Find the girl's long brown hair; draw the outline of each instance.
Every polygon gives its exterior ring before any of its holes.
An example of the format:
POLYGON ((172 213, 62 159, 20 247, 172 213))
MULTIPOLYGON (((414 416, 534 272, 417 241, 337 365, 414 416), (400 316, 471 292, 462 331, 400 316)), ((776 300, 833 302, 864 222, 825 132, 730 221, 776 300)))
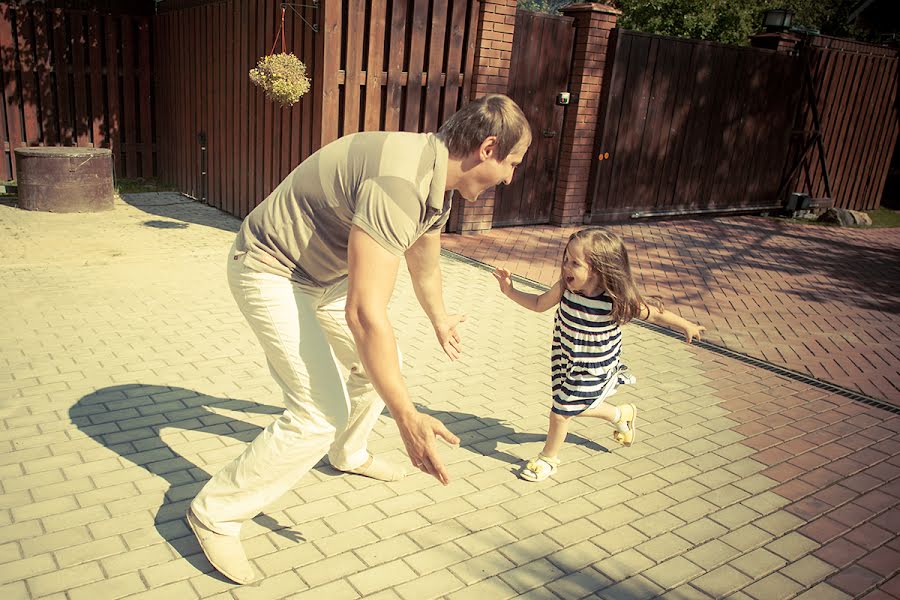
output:
POLYGON ((602 228, 587 228, 572 234, 569 239, 567 247, 577 240, 582 245, 583 253, 589 265, 598 275, 601 287, 605 290, 612 300, 612 309, 611 318, 621 325, 641 316, 647 305, 639 292, 631 272, 627 250, 622 239, 616 234, 602 228))

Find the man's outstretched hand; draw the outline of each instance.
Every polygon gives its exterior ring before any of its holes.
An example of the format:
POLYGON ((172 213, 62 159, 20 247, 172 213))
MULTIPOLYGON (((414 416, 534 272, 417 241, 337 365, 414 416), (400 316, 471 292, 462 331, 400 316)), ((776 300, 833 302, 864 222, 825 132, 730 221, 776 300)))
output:
POLYGON ((439 343, 444 351, 451 360, 456 360, 462 355, 462 347, 461 338, 456 327, 466 319, 466 315, 448 315, 444 321, 435 324, 434 327, 439 343))
POLYGON ((451 432, 437 418, 415 411, 408 416, 396 421, 408 454, 414 466, 433 476, 444 485, 449 484, 449 476, 437 451, 436 442, 436 436, 440 437, 445 441, 453 445, 459 445, 459 438, 451 432))

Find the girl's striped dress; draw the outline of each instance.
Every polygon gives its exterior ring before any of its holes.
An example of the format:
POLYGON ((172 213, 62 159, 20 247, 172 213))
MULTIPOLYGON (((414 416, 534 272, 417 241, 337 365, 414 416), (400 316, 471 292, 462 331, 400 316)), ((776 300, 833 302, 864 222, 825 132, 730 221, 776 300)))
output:
POLYGON ((595 298, 586 297, 565 289, 555 316, 551 362, 553 401, 552 411, 558 414, 573 416, 598 405, 622 383, 634 383, 634 378, 626 372, 627 367, 620 363, 621 329, 610 317, 612 310, 611 299, 605 293, 595 298))

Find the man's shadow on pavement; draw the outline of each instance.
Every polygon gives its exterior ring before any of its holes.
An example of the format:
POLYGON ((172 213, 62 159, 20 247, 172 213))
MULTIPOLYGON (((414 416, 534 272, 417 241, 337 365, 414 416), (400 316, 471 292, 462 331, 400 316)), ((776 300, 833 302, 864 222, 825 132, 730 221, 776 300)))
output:
MULTIPOLYGON (((160 536, 194 567, 223 581, 228 581, 213 568, 203 554, 196 539, 184 523, 184 516, 190 502, 210 477, 209 473, 177 452, 164 441, 161 434, 164 429, 197 431, 250 443, 261 431, 259 425, 217 413, 214 409, 258 415, 278 416, 284 408, 244 400, 216 397, 179 387, 138 384, 128 384, 103 388, 83 397, 68 410, 70 419, 81 431, 101 445, 117 452, 121 457, 166 481, 169 487, 154 517, 154 524, 160 536)), ((523 459, 498 449, 498 443, 505 442, 512 445, 544 440, 544 434, 521 433, 496 418, 482 417, 460 412, 434 410, 419 405, 419 410, 440 420, 461 439, 460 447, 475 453, 495 457, 518 467, 523 459)), ((259 525, 292 542, 306 541, 302 532, 280 523, 264 512, 252 520, 259 525)), ((608 449, 580 436, 569 434, 568 442, 603 451, 608 449)), ((343 476, 323 458, 314 468, 325 475, 343 476)))

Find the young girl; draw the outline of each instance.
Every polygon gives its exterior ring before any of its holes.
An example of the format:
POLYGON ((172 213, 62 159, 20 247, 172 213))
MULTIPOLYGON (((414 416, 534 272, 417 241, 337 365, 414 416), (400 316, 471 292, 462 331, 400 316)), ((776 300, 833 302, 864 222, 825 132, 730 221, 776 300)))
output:
POLYGON ((504 294, 523 307, 540 313, 558 305, 555 318, 551 362, 553 401, 547 438, 542 452, 526 464, 519 476, 530 481, 542 481, 556 472, 559 462, 558 454, 566 436, 570 419, 575 416, 596 417, 612 423, 614 441, 630 447, 636 439, 636 408, 634 404, 615 406, 604 402, 622 383, 634 383, 634 378, 627 374, 627 367, 620 363, 621 326, 637 316, 684 332, 688 343, 699 338, 705 328, 643 301, 632 278, 626 249, 620 237, 602 228, 589 228, 571 235, 564 252, 560 280, 548 291, 539 295, 525 293, 513 288, 510 272, 498 268, 494 273, 504 294))

